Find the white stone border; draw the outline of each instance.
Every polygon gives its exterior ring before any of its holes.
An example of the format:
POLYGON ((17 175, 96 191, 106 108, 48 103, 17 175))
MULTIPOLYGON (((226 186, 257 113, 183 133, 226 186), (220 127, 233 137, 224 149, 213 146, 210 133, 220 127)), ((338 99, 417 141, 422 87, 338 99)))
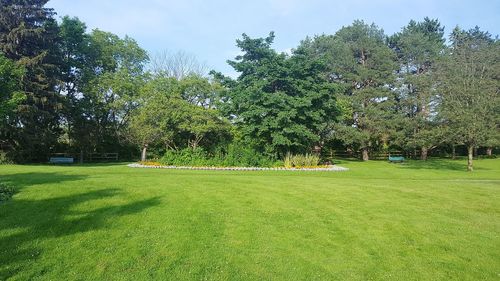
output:
POLYGON ((337 172, 344 171, 348 171, 349 169, 344 167, 332 165, 324 168, 301 168, 297 169, 293 168, 274 168, 252 167, 203 167, 181 166, 154 166, 144 165, 136 163, 131 164, 126 165, 132 168, 140 168, 163 169, 191 170, 207 170, 230 171, 327 171, 331 172, 333 171, 337 172))

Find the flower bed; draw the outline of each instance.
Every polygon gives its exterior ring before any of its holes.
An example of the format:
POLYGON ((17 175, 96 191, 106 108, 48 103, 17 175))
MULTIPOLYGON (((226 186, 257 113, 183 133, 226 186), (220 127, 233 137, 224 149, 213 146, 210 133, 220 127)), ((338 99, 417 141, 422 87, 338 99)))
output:
POLYGON ((333 165, 325 166, 314 167, 296 168, 291 168, 277 167, 273 168, 259 167, 204 167, 182 166, 164 166, 159 163, 153 162, 146 163, 137 163, 129 164, 128 167, 137 168, 145 168, 168 169, 191 170, 209 170, 232 171, 348 171, 349 169, 342 167, 333 165))

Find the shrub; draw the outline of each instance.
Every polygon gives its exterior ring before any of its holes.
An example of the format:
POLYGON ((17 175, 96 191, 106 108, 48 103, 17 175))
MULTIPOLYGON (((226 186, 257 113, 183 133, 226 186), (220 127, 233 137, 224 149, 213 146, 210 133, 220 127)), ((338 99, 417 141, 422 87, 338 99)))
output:
POLYGON ((318 155, 312 154, 306 154, 304 160, 304 166, 309 167, 313 167, 318 165, 320 160, 320 157, 318 155))
POLYGON ((238 143, 234 143, 229 145, 227 149, 227 153, 223 156, 224 158, 225 166, 253 167, 271 167, 276 165, 276 161, 270 158, 263 155, 251 148, 247 146, 238 143))
POLYGON ((6 201, 10 199, 11 199, 15 192, 14 189, 2 183, 0 183, 0 202, 6 201))
POLYGON ((287 168, 292 168, 293 166, 293 155, 291 153, 287 153, 283 161, 284 163, 284 167, 287 168))
POLYGON ((7 153, 6 153, 2 151, 0 151, 0 165, 14 164, 13 163, 13 161, 8 157, 7 153))
POLYGON ((202 148, 190 149, 192 148, 188 148, 177 151, 175 150, 168 150, 165 154, 163 158, 161 158, 160 162, 165 165, 182 166, 204 166, 208 164, 207 158, 207 154, 202 148))
POLYGON ((285 156, 283 163, 284 161, 284 165, 286 168, 290 168, 294 167, 297 168, 310 167, 314 167, 318 166, 320 159, 321 158, 317 155, 313 154, 309 154, 301 155, 302 154, 294 155, 293 155, 289 153, 285 156))
POLYGON ((275 167, 283 165, 281 161, 276 161, 257 152, 251 148, 237 144, 232 144, 224 149, 220 148, 214 153, 209 153, 201 148, 192 149, 188 148, 180 150, 168 150, 160 161, 162 165, 183 166, 206 166, 229 167, 275 167))
POLYGON ((294 155, 292 158, 292 163, 294 167, 301 167, 305 166, 306 158, 306 156, 305 155, 297 154, 299 155, 294 155))

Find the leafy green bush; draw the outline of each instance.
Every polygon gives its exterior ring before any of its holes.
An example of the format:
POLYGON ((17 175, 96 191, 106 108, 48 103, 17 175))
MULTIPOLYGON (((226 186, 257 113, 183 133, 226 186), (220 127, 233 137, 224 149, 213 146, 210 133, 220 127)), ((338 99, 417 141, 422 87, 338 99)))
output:
POLYGON ((227 166, 252 167, 270 167, 275 166, 281 164, 276 162, 276 161, 259 153, 253 149, 243 145, 237 143, 233 143, 228 146, 227 151, 225 155, 223 155, 224 165, 227 166))
POLYGON ((184 166, 206 166, 229 167, 271 167, 282 166, 282 162, 266 157, 252 149, 239 144, 232 144, 224 149, 219 149, 214 153, 209 153, 201 148, 191 149, 193 148, 188 148, 180 150, 168 150, 160 161, 163 165, 184 166))
POLYGON ((8 156, 5 152, 1 151, 0 152, 0 165, 14 164, 13 163, 13 162, 8 156))
POLYGON ((160 161, 163 165, 186 166, 206 166, 208 161, 207 162, 208 157, 207 153, 201 148, 191 149, 192 148, 188 148, 177 151, 175 150, 168 150, 160 161))
POLYGON ((6 201, 10 199, 14 194, 15 193, 14 189, 2 183, 0 183, 0 202, 6 201))

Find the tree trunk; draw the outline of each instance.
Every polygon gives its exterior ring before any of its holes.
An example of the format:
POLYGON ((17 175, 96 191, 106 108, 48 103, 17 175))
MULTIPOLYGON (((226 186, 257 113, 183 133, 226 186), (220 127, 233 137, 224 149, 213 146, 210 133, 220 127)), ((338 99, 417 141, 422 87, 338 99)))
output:
POLYGON ((363 161, 367 161, 369 160, 368 147, 367 149, 366 147, 362 149, 362 159, 363 161))
POLYGON ((83 157, 84 159, 84 153, 83 149, 81 149, 80 154, 80 161, 79 159, 80 164, 83 164, 84 160, 83 157))
POLYGON ((422 147, 421 150, 421 155, 420 159, 426 161, 428 158, 428 148, 426 147, 422 147))
POLYGON ((492 156, 493 147, 492 149, 492 147, 488 147, 486 151, 487 156, 492 156))
POLYGON ((473 157, 474 147, 471 145, 469 145, 468 148, 468 161, 467 170, 469 171, 473 171, 473 157))
POLYGON ((456 158, 456 147, 453 143, 452 148, 452 159, 455 160, 456 158))
POLYGON ((147 148, 148 146, 149 145, 145 144, 142 149, 141 157, 141 161, 145 162, 147 159, 147 148))

